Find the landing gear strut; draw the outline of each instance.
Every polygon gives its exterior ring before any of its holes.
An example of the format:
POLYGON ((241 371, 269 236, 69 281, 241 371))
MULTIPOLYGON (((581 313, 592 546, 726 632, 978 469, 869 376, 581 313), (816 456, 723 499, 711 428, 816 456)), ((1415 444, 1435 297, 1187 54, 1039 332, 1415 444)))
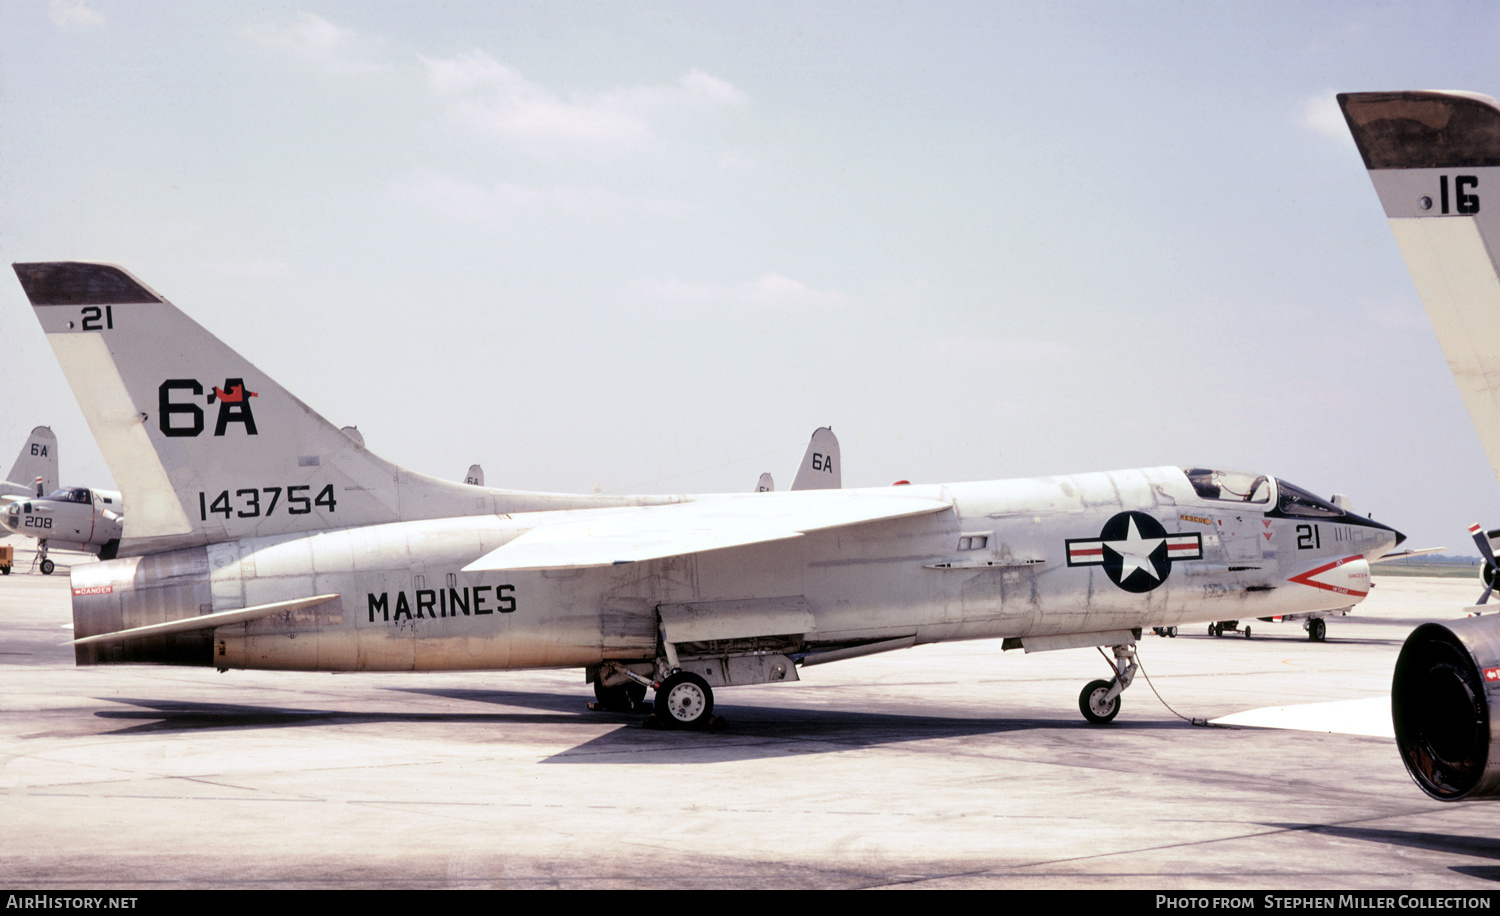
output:
POLYGON ((1120 695, 1131 683, 1138 667, 1135 657, 1135 644, 1113 645, 1115 676, 1112 680, 1095 680, 1085 686, 1079 698, 1079 709, 1090 724, 1107 724, 1116 717, 1120 709, 1120 695))
POLYGON ((43 539, 38 542, 37 554, 40 565, 40 571, 45 575, 49 575, 53 573, 55 569, 55 564, 47 556, 47 541, 43 539))

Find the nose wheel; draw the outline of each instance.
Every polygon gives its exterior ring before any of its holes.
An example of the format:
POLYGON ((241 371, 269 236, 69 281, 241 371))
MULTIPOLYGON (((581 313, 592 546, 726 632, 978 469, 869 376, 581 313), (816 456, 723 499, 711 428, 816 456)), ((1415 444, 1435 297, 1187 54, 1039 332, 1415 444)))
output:
POLYGON ((1104 680, 1094 680, 1084 687, 1079 699, 1079 709, 1089 723, 1097 725, 1108 723, 1116 717, 1120 709, 1120 696, 1118 692, 1110 697, 1111 682, 1104 680))
POLYGON ((1085 686, 1079 697, 1079 710, 1090 724, 1100 725, 1110 723, 1119 713, 1122 693, 1131 683, 1138 667, 1135 657, 1135 645, 1132 643, 1112 646, 1114 657, 1112 664, 1116 676, 1110 680, 1094 680, 1085 686))

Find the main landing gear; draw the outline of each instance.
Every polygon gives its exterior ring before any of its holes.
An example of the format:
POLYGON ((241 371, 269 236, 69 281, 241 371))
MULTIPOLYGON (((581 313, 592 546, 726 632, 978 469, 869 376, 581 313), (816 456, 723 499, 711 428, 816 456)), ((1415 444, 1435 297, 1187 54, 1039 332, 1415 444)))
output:
POLYGON ((1307 626, 1308 636, 1309 640, 1321 642, 1325 641, 1326 631, 1326 626, 1325 621, 1321 618, 1312 618, 1308 620, 1307 626))
POLYGON ((1134 644, 1113 645, 1115 676, 1110 680, 1095 680, 1085 686, 1079 698, 1079 709, 1090 724, 1105 724, 1110 722, 1119 714, 1121 693, 1130 685, 1138 668, 1134 644))
POLYGON ((705 729, 713 723, 714 695, 709 682, 702 676, 693 672, 658 664, 650 677, 645 666, 628 667, 621 664, 607 664, 591 674, 596 700, 590 707, 596 710, 625 713, 653 713, 647 720, 646 726, 671 729, 705 729), (647 704, 645 697, 648 686, 655 691, 653 701, 647 704))
POLYGON ((1242 633, 1246 639, 1251 638, 1251 628, 1248 624, 1241 631, 1238 626, 1239 620, 1227 620, 1208 624, 1208 635, 1216 637, 1222 636, 1225 632, 1231 632, 1242 633))
POLYGON ((677 670, 657 685, 654 701, 656 718, 659 724, 669 728, 700 729, 705 727, 711 722, 714 703, 712 689, 704 678, 691 672, 677 670))
POLYGON ((616 686, 605 686, 602 680, 594 680, 594 690, 598 708, 606 711, 626 713, 637 712, 643 708, 646 686, 632 681, 616 686))

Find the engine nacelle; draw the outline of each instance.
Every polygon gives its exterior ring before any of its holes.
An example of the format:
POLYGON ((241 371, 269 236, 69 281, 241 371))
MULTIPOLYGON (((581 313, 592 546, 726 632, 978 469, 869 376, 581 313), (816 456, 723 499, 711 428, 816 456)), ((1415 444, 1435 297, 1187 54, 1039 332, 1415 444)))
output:
MULTIPOLYGON (((207 549, 199 547, 142 557, 132 557, 76 566, 71 571, 74 635, 75 639, 212 613, 212 597, 207 549)), ((213 630, 202 630, 74 647, 78 666, 119 663, 149 663, 211 666, 213 630)))
POLYGON ((1491 712, 1500 702, 1500 617, 1484 617, 1421 625, 1409 635, 1397 660, 1392 686, 1392 716, 1399 754, 1413 779, 1431 797, 1447 801, 1500 796, 1500 750, 1491 726, 1491 712))

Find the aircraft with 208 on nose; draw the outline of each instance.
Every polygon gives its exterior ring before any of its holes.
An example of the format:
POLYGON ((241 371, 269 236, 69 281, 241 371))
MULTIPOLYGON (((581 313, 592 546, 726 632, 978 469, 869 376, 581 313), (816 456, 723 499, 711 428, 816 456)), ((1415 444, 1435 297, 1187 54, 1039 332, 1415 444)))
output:
POLYGON ((631 710, 652 688, 657 719, 668 727, 702 727, 712 721, 715 688, 799 679, 799 668, 940 641, 993 638, 1027 651, 1110 646, 1109 676, 1084 687, 1079 708, 1091 722, 1110 722, 1137 669, 1134 646, 1142 628, 1343 608, 1361 600, 1369 588, 1369 565, 1403 539, 1398 532, 1267 475, 1167 467, 1008 481, 694 496, 578 496, 484 488, 427 477, 387 463, 322 418, 144 284, 115 265, 65 262, 13 266, 129 505, 117 558, 71 570, 77 664, 136 662, 300 671, 582 668, 604 707, 631 710))

